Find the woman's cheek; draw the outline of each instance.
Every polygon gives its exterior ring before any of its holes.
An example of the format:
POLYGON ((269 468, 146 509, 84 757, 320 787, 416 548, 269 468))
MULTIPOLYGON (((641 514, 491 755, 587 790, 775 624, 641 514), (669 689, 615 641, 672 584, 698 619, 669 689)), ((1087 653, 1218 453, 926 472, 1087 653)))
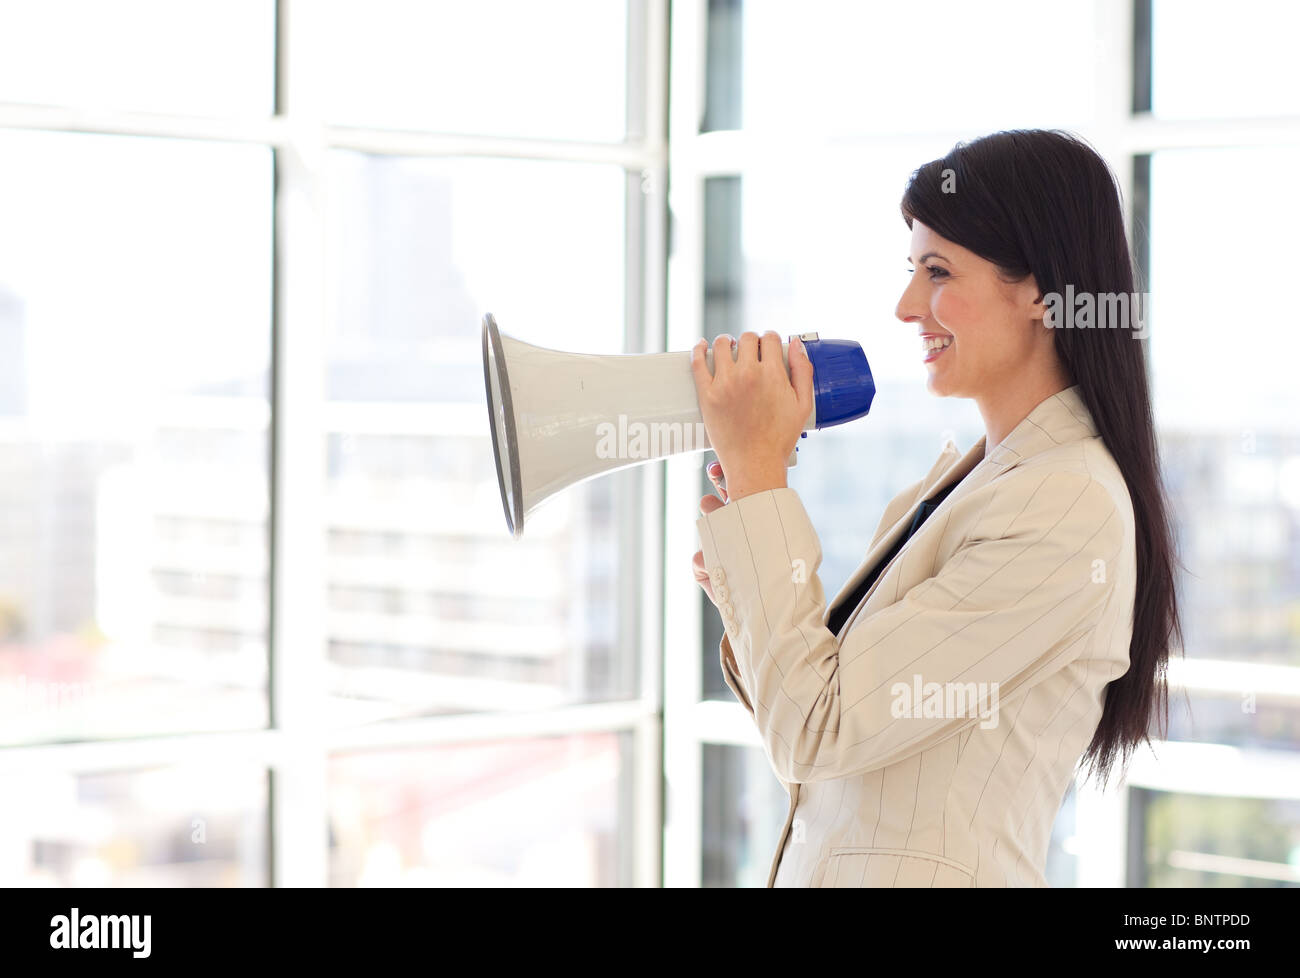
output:
POLYGON ((970 304, 963 300, 959 294, 944 290, 935 298, 930 306, 935 319, 946 329, 956 334, 960 332, 962 326, 971 319, 971 313, 970 304))

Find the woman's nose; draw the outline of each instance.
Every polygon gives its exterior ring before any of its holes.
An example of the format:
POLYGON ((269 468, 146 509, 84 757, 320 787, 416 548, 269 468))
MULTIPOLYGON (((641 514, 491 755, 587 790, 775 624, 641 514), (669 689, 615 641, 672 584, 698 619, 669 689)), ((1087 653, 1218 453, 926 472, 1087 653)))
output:
POLYGON ((896 307, 895 314, 898 319, 904 322, 914 322, 923 320, 928 312, 928 306, 916 295, 916 291, 909 282, 909 287, 905 289, 896 307))
POLYGON ((923 284, 914 272, 909 278, 908 284, 903 291, 896 306, 895 313, 896 317, 904 322, 908 322, 923 319, 929 308, 921 300, 921 288, 923 284))

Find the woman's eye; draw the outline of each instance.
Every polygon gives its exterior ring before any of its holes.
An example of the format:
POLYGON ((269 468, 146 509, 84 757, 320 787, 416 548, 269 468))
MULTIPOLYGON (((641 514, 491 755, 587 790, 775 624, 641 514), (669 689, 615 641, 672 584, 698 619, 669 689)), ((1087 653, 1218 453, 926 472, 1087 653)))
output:
POLYGON ((940 277, 947 276, 948 274, 946 270, 936 266, 926 266, 927 270, 931 272, 933 278, 936 274, 940 277))

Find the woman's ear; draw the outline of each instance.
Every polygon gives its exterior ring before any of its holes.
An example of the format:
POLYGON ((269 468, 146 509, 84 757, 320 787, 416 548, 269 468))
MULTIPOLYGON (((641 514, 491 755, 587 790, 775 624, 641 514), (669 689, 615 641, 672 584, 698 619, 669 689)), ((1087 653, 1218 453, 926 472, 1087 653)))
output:
POLYGON ((1053 303, 1049 301, 1037 284, 1032 274, 1022 284, 1028 318, 1032 321, 1040 321, 1045 325, 1050 326, 1052 322, 1051 318, 1053 307, 1053 303))

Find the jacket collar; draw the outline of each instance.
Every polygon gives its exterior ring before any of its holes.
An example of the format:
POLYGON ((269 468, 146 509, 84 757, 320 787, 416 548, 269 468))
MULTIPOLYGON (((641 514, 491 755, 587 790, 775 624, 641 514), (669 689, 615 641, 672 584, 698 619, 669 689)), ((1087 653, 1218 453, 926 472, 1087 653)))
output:
POLYGON ((988 455, 990 461, 1004 468, 1010 468, 1024 459, 1062 444, 1098 435, 1098 431, 1093 418, 1083 401, 1081 387, 1076 384, 1048 397, 1039 403, 988 455))
POLYGON ((1014 467, 1026 459, 1059 445, 1097 435, 1096 425, 1082 398, 1081 387, 1076 384, 1045 398, 991 450, 986 450, 986 436, 982 436, 966 453, 960 455, 954 442, 950 439, 926 477, 918 502, 971 473, 973 469, 982 466, 985 471, 975 481, 982 482, 1014 467))

